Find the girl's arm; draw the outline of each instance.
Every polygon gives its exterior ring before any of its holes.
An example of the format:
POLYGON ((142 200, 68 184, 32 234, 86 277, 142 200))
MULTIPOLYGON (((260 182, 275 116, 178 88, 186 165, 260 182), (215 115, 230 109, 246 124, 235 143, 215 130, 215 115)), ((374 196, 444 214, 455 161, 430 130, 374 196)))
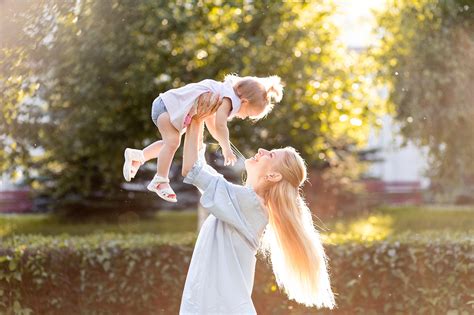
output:
MULTIPOLYGON (((229 132, 227 125, 227 120, 229 113, 231 110, 231 102, 228 98, 224 98, 222 105, 218 109, 214 117, 214 122, 210 123, 214 129, 215 135, 211 134, 219 143, 222 149, 230 149, 229 132)), ((207 119, 212 118, 212 116, 207 119)))
POLYGON ((229 165, 235 163, 236 158, 232 151, 229 138, 229 132, 227 124, 227 119, 230 112, 232 108, 231 102, 228 98, 224 98, 221 106, 217 110, 215 117, 209 117, 208 120, 212 120, 214 118, 213 122, 209 121, 209 125, 206 120, 206 124, 211 127, 209 130, 211 134, 218 142, 222 149, 225 160, 225 165, 229 165))
POLYGON ((215 123, 216 115, 214 114, 205 119, 205 125, 207 128, 210 134, 213 138, 217 140, 216 138, 217 133, 215 123))

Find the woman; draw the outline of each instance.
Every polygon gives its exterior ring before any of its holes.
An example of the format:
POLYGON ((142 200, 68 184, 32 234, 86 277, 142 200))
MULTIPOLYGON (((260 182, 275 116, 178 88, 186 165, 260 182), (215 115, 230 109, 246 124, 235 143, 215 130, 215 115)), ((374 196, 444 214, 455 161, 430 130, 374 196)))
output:
POLYGON ((181 301, 180 314, 257 314, 251 299, 256 261, 257 250, 270 257, 273 269, 278 285, 287 293, 288 297, 309 306, 334 308, 335 302, 327 270, 327 260, 318 233, 314 228, 311 214, 300 194, 300 188, 306 179, 306 170, 304 162, 294 149, 287 148, 268 151, 260 148, 255 156, 244 161, 248 179, 245 186, 232 184, 226 180, 205 162, 202 138, 204 128, 203 121, 207 116, 215 111, 220 103, 209 95, 199 98, 198 113, 194 116, 186 134, 184 146, 183 171, 184 181, 197 187, 202 193, 200 204, 211 213, 202 226, 194 250, 181 301))

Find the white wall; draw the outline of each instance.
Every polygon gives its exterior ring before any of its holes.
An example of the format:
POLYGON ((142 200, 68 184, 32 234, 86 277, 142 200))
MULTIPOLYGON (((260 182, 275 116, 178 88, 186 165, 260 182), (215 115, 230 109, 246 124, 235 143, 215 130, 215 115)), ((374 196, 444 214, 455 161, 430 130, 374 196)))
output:
POLYGON ((402 147, 402 136, 399 135, 399 127, 388 114, 381 118, 382 122, 382 128, 378 133, 373 130, 370 131, 368 148, 380 147, 381 151, 376 155, 384 160, 383 162, 375 163, 371 166, 367 174, 381 179, 385 181, 419 181, 423 189, 429 186, 429 180, 423 173, 427 167, 427 148, 417 148, 413 143, 409 142, 406 147, 402 147))

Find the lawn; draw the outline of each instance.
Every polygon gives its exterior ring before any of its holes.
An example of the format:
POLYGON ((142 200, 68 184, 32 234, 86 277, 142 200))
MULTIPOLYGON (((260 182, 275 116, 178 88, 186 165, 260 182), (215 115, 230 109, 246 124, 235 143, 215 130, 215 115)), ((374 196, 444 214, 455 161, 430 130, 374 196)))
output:
MULTIPOLYGON (((367 215, 363 215, 353 218, 322 222, 315 217, 315 222, 321 232, 326 243, 343 243, 349 241, 371 242, 381 240, 424 240, 428 241, 439 238, 458 240, 471 239, 474 234, 474 208, 427 207, 408 207, 385 207, 379 208, 367 215)), ((84 236, 94 234, 110 233, 131 234, 161 234, 195 232, 197 221, 197 214, 193 211, 161 211, 152 218, 145 220, 139 220, 137 216, 132 213, 125 214, 118 218, 117 223, 63 223, 53 216, 44 214, 38 215, 31 214, 25 215, 0 215, 0 237, 25 234, 56 235, 65 234, 73 236, 84 236)))
POLYGON ((338 220, 326 223, 325 225, 320 225, 325 241, 331 243, 342 243, 348 241, 355 241, 369 242, 381 240, 402 241, 424 241, 428 242, 436 240, 451 241, 473 241, 474 229, 474 207, 436 207, 424 206, 420 207, 410 206, 404 207, 382 207, 377 209, 370 214, 357 217, 346 220, 338 220))
POLYGON ((64 234, 78 236, 83 236, 92 234, 109 233, 134 234, 141 234, 145 233, 162 234, 190 232, 195 231, 197 223, 197 213, 194 211, 160 211, 152 218, 144 220, 139 220, 135 214, 130 212, 120 216, 115 223, 64 223, 59 221, 56 217, 46 214, 0 215, 0 237, 8 237, 13 235, 24 234, 57 235, 64 234))

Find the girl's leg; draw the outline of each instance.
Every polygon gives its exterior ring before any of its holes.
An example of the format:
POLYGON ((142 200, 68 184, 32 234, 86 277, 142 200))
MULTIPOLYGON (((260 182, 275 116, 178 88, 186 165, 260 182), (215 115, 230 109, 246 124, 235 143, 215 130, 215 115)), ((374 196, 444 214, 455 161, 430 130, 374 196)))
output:
MULTIPOLYGON (((158 140, 149 145, 143 149, 142 149, 145 160, 145 162, 158 157, 160 151, 163 145, 163 140, 158 140)), ((133 167, 135 167, 139 168, 141 165, 139 161, 132 161, 133 167)), ((180 137, 186 132, 183 130, 180 135, 180 137)), ((158 120, 157 118, 157 122, 158 124, 158 120)))
MULTIPOLYGON (((158 157, 162 147, 163 147, 164 141, 162 140, 158 140, 149 145, 143 149, 142 148, 144 159, 145 157, 145 162, 158 157)), ((137 169, 139 169, 141 165, 140 161, 133 160, 132 162, 132 166, 137 169)), ((158 122, 159 117, 156 121, 158 122)), ((179 144, 178 142, 178 146, 179 148, 179 144)))
POLYGON ((147 161, 158 157, 160 151, 163 145, 163 140, 158 140, 144 148, 143 151, 145 159, 145 161, 147 161))
MULTIPOLYGON (((163 177, 168 178, 169 174, 169 170, 174 156, 180 144, 180 134, 178 130, 171 124, 169 114, 166 112, 159 116, 157 121, 159 130, 163 138, 161 146, 158 153, 157 172, 158 175, 163 177)), ((166 188, 170 187, 168 183, 163 183, 159 185, 159 188, 166 188)))
MULTIPOLYGON (((145 162, 158 157, 160 151, 163 145, 163 140, 158 140, 144 148, 142 151, 145 159, 145 162)), ((134 168, 139 168, 142 164, 138 161, 132 160, 132 164, 134 168)))

